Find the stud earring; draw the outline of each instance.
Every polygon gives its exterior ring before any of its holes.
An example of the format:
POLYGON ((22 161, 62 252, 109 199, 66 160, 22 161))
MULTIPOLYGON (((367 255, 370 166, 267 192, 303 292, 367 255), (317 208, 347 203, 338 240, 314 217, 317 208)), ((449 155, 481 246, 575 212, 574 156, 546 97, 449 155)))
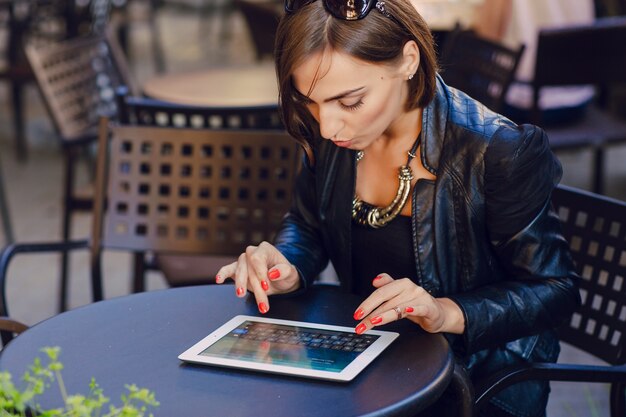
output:
POLYGON ((408 76, 408 80, 412 80, 414 75, 415 74, 411 74, 408 76))

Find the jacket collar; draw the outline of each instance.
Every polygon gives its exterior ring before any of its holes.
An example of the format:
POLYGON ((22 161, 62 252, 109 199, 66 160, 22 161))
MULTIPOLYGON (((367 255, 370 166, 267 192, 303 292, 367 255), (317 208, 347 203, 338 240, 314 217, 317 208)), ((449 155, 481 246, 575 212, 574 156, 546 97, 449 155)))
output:
POLYGON ((447 91, 447 87, 439 75, 437 75, 436 82, 436 90, 434 98, 424 109, 422 117, 422 136, 421 159, 425 168, 430 171, 433 175, 437 175, 442 150, 444 145, 449 109, 449 104, 447 91))

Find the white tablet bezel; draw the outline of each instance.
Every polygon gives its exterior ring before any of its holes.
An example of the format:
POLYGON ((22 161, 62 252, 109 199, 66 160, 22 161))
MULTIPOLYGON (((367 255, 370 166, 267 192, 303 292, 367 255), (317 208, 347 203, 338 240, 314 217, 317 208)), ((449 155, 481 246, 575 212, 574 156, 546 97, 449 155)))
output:
POLYGON ((255 370, 274 373, 329 380, 346 382, 351 380, 369 364, 400 335, 394 332, 375 330, 369 330, 367 334, 378 335, 378 339, 362 352, 347 366, 339 372, 309 369, 282 365, 271 364, 199 355, 206 349, 245 321, 268 323, 314 329, 346 332, 353 333, 355 329, 348 327, 315 323, 242 315, 238 315, 224 324, 190 348, 183 352, 178 357, 181 361, 196 363, 255 370))

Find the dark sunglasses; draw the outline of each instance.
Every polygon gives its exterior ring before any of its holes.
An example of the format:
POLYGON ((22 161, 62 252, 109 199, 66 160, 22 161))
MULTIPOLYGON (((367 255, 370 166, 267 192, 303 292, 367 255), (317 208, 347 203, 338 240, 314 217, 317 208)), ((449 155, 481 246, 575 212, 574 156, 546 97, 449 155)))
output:
MULTIPOLYGON (((330 14, 339 19, 350 21, 363 19, 367 16, 371 9, 375 7, 378 11, 387 17, 394 19, 385 9, 385 2, 382 0, 322 0, 325 7, 330 14)), ((285 12, 289 13, 293 13, 316 0, 285 0, 285 12)))

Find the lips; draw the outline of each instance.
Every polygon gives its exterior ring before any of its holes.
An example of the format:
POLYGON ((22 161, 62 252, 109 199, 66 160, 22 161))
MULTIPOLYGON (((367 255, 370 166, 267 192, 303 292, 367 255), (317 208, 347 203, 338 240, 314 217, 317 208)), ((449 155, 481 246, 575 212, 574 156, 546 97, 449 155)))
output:
POLYGON ((350 140, 346 140, 342 141, 333 141, 334 144, 339 147, 348 147, 351 145, 352 141, 350 140))

